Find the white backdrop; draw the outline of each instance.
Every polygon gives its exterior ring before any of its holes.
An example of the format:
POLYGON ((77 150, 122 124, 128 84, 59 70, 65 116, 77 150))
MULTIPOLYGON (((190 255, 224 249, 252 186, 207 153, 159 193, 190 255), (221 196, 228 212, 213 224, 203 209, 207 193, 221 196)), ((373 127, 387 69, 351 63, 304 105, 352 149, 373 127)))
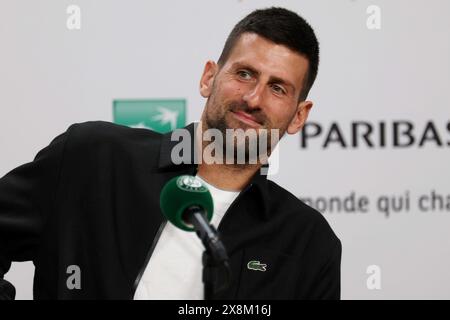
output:
MULTIPOLYGON (((317 80, 309 98, 316 103, 309 118, 323 130, 319 136, 307 140, 307 147, 303 146, 299 134, 284 140, 280 148, 280 169, 273 179, 301 198, 307 198, 320 208, 343 243, 342 278, 342 299, 450 299, 450 171, 450 119, 449 114, 450 56, 449 21, 450 2, 446 0, 419 1, 399 0, 308 0, 276 1, 250 0, 192 1, 104 0, 0 0, 0 177, 21 164, 32 160, 35 154, 72 123, 93 120, 112 121, 112 99, 186 98, 188 107, 187 122, 197 120, 205 103, 197 91, 199 78, 206 59, 217 59, 227 35, 235 23, 254 9, 276 5, 294 10, 308 20, 315 29, 321 45, 321 63, 317 80), (352 126, 357 122, 367 122, 372 128, 370 148, 360 134, 358 146, 352 147, 352 126), (77 5, 81 11, 81 29, 69 30, 66 25, 68 5, 77 5), (347 198, 346 208, 336 209, 336 201, 344 200, 353 193, 357 198, 366 197, 366 210, 352 210, 347 198), (441 208, 419 208, 419 200, 433 191, 446 201, 441 208), (412 125, 408 136, 406 124, 398 125, 398 144, 408 144, 412 135, 415 142, 403 147, 394 144, 394 124, 404 120, 412 125), (380 125, 385 127, 384 144, 380 136, 380 125), (339 133, 347 146, 338 141, 339 133), (329 207, 332 196, 334 208, 329 207)), ((6 277, 16 285, 18 299, 32 299, 33 264, 15 263, 6 277)), ((430 205, 424 197, 423 204, 430 205)))

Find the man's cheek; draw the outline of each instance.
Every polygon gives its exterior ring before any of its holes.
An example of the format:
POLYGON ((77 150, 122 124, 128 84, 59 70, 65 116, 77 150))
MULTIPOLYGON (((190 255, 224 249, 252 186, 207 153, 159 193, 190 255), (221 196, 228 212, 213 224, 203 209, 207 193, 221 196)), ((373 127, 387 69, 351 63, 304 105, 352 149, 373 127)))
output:
POLYGON ((230 82, 225 84, 222 86, 221 91, 224 96, 236 98, 242 96, 242 95, 245 91, 245 87, 246 86, 241 83, 237 82, 233 81, 235 82, 230 82))

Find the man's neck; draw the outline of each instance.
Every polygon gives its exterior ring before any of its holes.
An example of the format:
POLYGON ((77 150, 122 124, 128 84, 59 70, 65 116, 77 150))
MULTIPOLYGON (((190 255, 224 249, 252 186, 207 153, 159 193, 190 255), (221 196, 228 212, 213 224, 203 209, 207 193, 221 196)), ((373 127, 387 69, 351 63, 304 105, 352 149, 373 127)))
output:
POLYGON ((203 179, 215 187, 223 190, 236 191, 241 191, 248 185, 256 172, 262 166, 258 165, 241 165, 241 166, 221 164, 210 164, 202 163, 198 165, 197 174, 203 179))
POLYGON ((203 130, 201 125, 198 125, 196 132, 196 142, 198 157, 202 157, 203 161, 198 164, 197 173, 199 175, 206 181, 212 185, 222 190, 239 191, 244 189, 250 182, 255 173, 261 168, 261 164, 226 164, 225 161, 222 163, 213 163, 205 161, 203 152, 205 147, 208 143, 202 140, 203 134, 203 130))

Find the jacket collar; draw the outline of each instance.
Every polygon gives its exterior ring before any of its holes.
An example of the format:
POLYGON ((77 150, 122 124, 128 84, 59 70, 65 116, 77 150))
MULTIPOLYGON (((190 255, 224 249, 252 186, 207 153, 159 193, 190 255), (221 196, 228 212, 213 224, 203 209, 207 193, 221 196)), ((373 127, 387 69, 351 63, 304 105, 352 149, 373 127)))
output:
MULTIPOLYGON (((196 151, 195 134, 198 123, 192 123, 183 128, 189 132, 189 134, 191 147, 189 157, 190 162, 178 164, 173 163, 171 155, 173 149, 181 140, 172 141, 172 132, 167 133, 162 136, 158 166, 161 171, 179 171, 181 174, 186 173, 195 175, 197 171, 196 158, 196 151)), ((269 197, 267 176, 265 174, 261 174, 261 170, 258 170, 252 178, 249 184, 242 192, 246 192, 251 189, 255 189, 259 195, 260 199, 261 208, 260 212, 265 219, 269 218, 269 197)), ((264 164, 265 172, 267 172, 268 166, 264 164)))

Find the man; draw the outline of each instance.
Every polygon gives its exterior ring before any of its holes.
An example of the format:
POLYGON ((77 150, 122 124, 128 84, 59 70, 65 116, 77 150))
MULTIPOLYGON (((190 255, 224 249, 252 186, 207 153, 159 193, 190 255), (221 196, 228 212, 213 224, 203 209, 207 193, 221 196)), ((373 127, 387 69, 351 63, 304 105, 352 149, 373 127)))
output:
MULTIPOLYGON (((236 144, 236 148, 246 148, 246 163, 232 163, 207 161, 175 163, 173 157, 176 144, 171 133, 163 135, 144 129, 133 129, 102 122, 90 122, 73 125, 38 154, 34 161, 13 170, 0 180, 0 278, 8 271, 11 261, 33 260, 36 268, 34 282, 34 297, 40 299, 204 299, 201 278, 201 245, 195 235, 177 229, 165 221, 159 207, 160 190, 169 179, 184 174, 196 175, 211 190, 215 208, 212 224, 218 228, 230 258, 232 278, 228 288, 214 295, 212 299, 340 299, 341 244, 322 215, 267 178, 260 170, 265 161, 250 162, 248 157, 251 138, 236 144)), ((260 140, 264 130, 276 130, 280 135, 297 133, 303 127, 313 103, 305 100, 317 74, 319 46, 312 28, 297 14, 282 8, 272 8, 253 12, 237 24, 228 38, 217 64, 207 61, 200 83, 200 94, 207 99, 199 126, 189 125, 186 130, 199 137, 213 128, 225 134, 230 128, 256 132, 256 139, 260 140)), ((11 294, 9 283, 0 279, 4 297, 11 294)), ((200 151, 205 151, 208 144, 201 140, 200 151)), ((190 159, 200 150, 191 150, 190 159)), ((200 152, 203 161, 209 157, 200 152)))

